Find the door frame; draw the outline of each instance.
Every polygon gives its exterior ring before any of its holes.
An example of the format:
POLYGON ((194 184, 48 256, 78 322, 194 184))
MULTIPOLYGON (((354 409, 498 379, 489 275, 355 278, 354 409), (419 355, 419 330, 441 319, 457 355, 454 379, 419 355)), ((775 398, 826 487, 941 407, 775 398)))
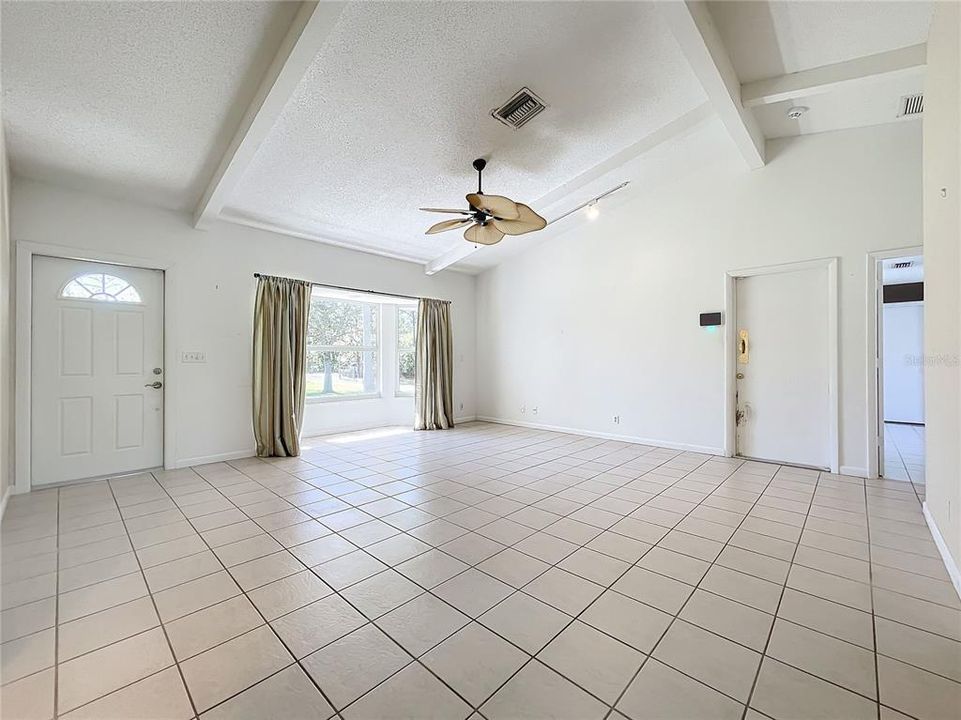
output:
POLYGON ((828 309, 826 320, 828 335, 828 358, 829 381, 828 391, 829 413, 829 463, 831 472, 839 473, 839 405, 838 378, 839 374, 838 297, 838 257, 829 257, 810 260, 726 271, 724 293, 725 305, 724 361, 723 365, 725 397, 724 408, 725 456, 736 457, 736 382, 735 378, 736 366, 734 359, 736 344, 736 280, 740 278, 822 268, 827 269, 828 281, 827 291, 828 309))
POLYGON ((16 243, 16 312, 15 333, 16 343, 15 474, 14 493, 25 493, 32 489, 31 453, 32 449, 32 288, 34 256, 43 256, 155 270, 164 272, 163 323, 164 390, 163 445, 164 468, 171 468, 175 464, 177 363, 175 350, 168 338, 174 337, 175 323, 171 287, 175 287, 179 278, 174 264, 154 259, 100 251, 90 251, 52 244, 20 241, 16 243))
POLYGON ((866 289, 865 320, 866 340, 865 347, 866 355, 865 364, 866 386, 866 438, 867 478, 880 478, 879 452, 883 452, 883 437, 880 431, 883 423, 881 412, 883 401, 883 348, 879 347, 883 339, 878 330, 884 303, 878 301, 878 295, 881 290, 878 267, 881 262, 887 259, 908 256, 923 256, 923 246, 918 245, 902 248, 870 252, 866 257, 866 289))

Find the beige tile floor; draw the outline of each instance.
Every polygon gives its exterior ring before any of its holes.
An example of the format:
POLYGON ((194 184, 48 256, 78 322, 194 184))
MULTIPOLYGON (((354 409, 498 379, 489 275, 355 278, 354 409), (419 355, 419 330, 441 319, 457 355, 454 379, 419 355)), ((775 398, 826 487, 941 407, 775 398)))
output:
POLYGON ((12 498, 2 526, 2 711, 4 720, 35 718, 367 718, 732 718, 944 719, 961 713, 961 606, 930 538, 910 483, 874 481, 597 439, 477 423, 446 432, 417 433, 396 429, 316 440, 300 459, 244 460, 65 487, 12 498))
POLYGON ((924 495, 925 471, 925 429, 923 425, 913 425, 897 423, 884 423, 884 468, 883 475, 890 479, 911 481, 923 501, 924 495))

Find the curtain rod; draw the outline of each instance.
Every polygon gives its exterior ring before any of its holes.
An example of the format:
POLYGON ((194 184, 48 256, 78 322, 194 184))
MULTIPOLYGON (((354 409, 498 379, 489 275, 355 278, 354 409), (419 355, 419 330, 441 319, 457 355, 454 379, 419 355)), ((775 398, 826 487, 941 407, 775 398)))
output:
MULTIPOLYGON (((351 292, 356 292, 417 301, 422 298, 419 297, 380 291, 343 286, 312 282, 313 281, 301 280, 313 286, 351 292)), ((279 277, 260 273, 254 273, 254 278, 269 277, 279 277)), ((451 301, 438 298, 425 297, 423 299, 435 300, 450 303, 451 301)), ((284 278, 288 280, 293 278, 284 278)))

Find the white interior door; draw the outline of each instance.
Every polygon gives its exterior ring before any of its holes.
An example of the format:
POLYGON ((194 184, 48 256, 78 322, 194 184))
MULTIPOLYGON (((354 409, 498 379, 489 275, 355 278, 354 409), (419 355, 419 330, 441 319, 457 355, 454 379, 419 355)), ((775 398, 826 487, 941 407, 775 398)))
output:
POLYGON ((887 422, 923 424, 924 420, 924 380, 922 360, 923 350, 923 302, 905 302, 901 303, 887 303, 883 305, 883 419, 887 422))
POLYGON ((162 465, 163 450, 163 274, 159 271, 48 257, 35 257, 32 281, 32 376, 31 481, 33 486, 135 471, 162 465))
POLYGON ((737 454, 745 457, 829 469, 831 465, 831 371, 829 353, 829 277, 827 268, 818 267, 744 277, 736 280, 736 328, 737 454))

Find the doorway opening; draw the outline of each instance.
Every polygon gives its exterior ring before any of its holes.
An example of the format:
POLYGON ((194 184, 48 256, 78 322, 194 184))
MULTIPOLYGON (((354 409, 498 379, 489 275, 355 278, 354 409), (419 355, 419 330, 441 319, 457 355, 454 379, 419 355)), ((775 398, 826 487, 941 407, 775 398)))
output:
POLYGON ((923 328, 924 324, 924 268, 921 254, 878 259, 876 271, 880 287, 878 307, 876 356, 878 360, 878 473, 880 477, 911 482, 923 499, 925 468, 924 449, 925 435, 923 328))

